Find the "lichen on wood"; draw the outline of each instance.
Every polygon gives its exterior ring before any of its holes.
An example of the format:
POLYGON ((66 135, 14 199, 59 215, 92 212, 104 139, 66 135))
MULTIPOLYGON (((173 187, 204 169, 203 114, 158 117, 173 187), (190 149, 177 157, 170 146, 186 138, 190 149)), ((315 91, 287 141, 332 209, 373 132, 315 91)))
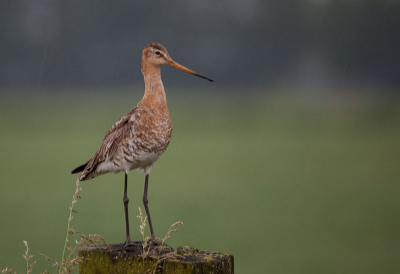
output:
POLYGON ((198 251, 198 249, 187 247, 178 247, 176 252, 168 246, 159 246, 143 247, 141 242, 134 242, 136 244, 125 247, 123 245, 97 246, 85 247, 78 250, 79 256, 83 257, 83 261, 80 265, 80 274, 105 273, 161 273, 165 274, 172 273, 176 274, 197 273, 230 274, 234 273, 234 259, 232 255, 224 254, 213 251, 198 251))

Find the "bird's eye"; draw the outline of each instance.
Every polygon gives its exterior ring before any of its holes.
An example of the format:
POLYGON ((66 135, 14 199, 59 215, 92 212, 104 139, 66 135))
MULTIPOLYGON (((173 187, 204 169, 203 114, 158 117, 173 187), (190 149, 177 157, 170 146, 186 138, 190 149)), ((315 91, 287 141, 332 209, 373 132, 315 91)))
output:
POLYGON ((158 51, 155 52, 156 55, 160 55, 160 52, 158 51))

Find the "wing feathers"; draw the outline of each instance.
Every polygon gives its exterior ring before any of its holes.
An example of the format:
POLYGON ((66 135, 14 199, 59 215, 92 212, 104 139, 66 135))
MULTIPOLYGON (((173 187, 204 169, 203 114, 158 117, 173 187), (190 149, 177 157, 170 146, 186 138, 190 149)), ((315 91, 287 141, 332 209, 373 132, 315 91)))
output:
POLYGON ((127 138, 132 126, 130 122, 130 118, 132 114, 136 108, 131 111, 131 112, 124 116, 112 126, 105 136, 103 141, 100 147, 95 154, 94 157, 85 164, 76 168, 71 172, 76 173, 82 172, 80 180, 85 180, 88 175, 96 171, 96 167, 107 158, 112 160, 118 152, 118 148, 122 143, 125 138, 127 138))

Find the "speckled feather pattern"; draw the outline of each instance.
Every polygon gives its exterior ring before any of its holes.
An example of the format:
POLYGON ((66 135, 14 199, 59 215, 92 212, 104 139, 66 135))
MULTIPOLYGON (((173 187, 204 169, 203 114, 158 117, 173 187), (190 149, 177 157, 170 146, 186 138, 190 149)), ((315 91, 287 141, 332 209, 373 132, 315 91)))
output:
POLYGON ((161 79, 160 66, 147 62, 148 56, 156 50, 163 50, 163 54, 169 57, 165 48, 159 44, 153 43, 146 46, 143 51, 142 66, 142 70, 145 81, 145 93, 143 99, 138 103, 134 109, 114 124, 107 133, 100 147, 92 158, 86 163, 84 168, 80 177, 80 181, 91 179, 99 175, 111 172, 116 173, 122 171, 126 173, 134 169, 142 169, 148 174, 152 166, 166 149, 170 141, 172 132, 172 122, 168 111, 166 97, 163 85, 161 79))
MULTIPOLYGON (((106 135, 103 142, 93 158, 89 161, 81 175, 80 180, 90 179, 102 174, 110 172, 118 172, 123 171, 127 173, 133 169, 140 169, 150 168, 166 149, 170 141, 172 130, 172 123, 168 112, 164 113, 154 113, 152 109, 140 102, 132 111, 123 117, 116 123, 111 128, 106 135)), ((147 173, 151 170, 146 171, 147 173)))

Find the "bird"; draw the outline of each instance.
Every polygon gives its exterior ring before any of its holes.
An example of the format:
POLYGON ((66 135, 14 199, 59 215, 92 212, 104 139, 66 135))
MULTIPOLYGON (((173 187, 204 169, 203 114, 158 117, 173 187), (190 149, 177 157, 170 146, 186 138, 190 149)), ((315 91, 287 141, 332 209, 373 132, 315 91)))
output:
POLYGON ((148 200, 147 196, 150 170, 169 145, 172 133, 172 122, 168 110, 166 96, 163 84, 161 78, 161 66, 168 65, 212 82, 213 80, 181 65, 171 58, 166 48, 160 44, 153 42, 145 46, 142 52, 142 56, 141 71, 143 75, 145 84, 144 96, 131 111, 116 122, 107 132, 99 148, 91 159, 71 171, 72 174, 81 173, 79 177, 79 181, 83 181, 91 179, 103 174, 125 172, 123 201, 125 217, 126 239, 124 246, 133 244, 130 237, 128 210, 129 199, 127 195, 127 191, 128 175, 129 171, 136 169, 145 173, 145 179, 143 197, 143 203, 146 213, 151 235, 151 242, 156 242, 148 205, 148 200))

